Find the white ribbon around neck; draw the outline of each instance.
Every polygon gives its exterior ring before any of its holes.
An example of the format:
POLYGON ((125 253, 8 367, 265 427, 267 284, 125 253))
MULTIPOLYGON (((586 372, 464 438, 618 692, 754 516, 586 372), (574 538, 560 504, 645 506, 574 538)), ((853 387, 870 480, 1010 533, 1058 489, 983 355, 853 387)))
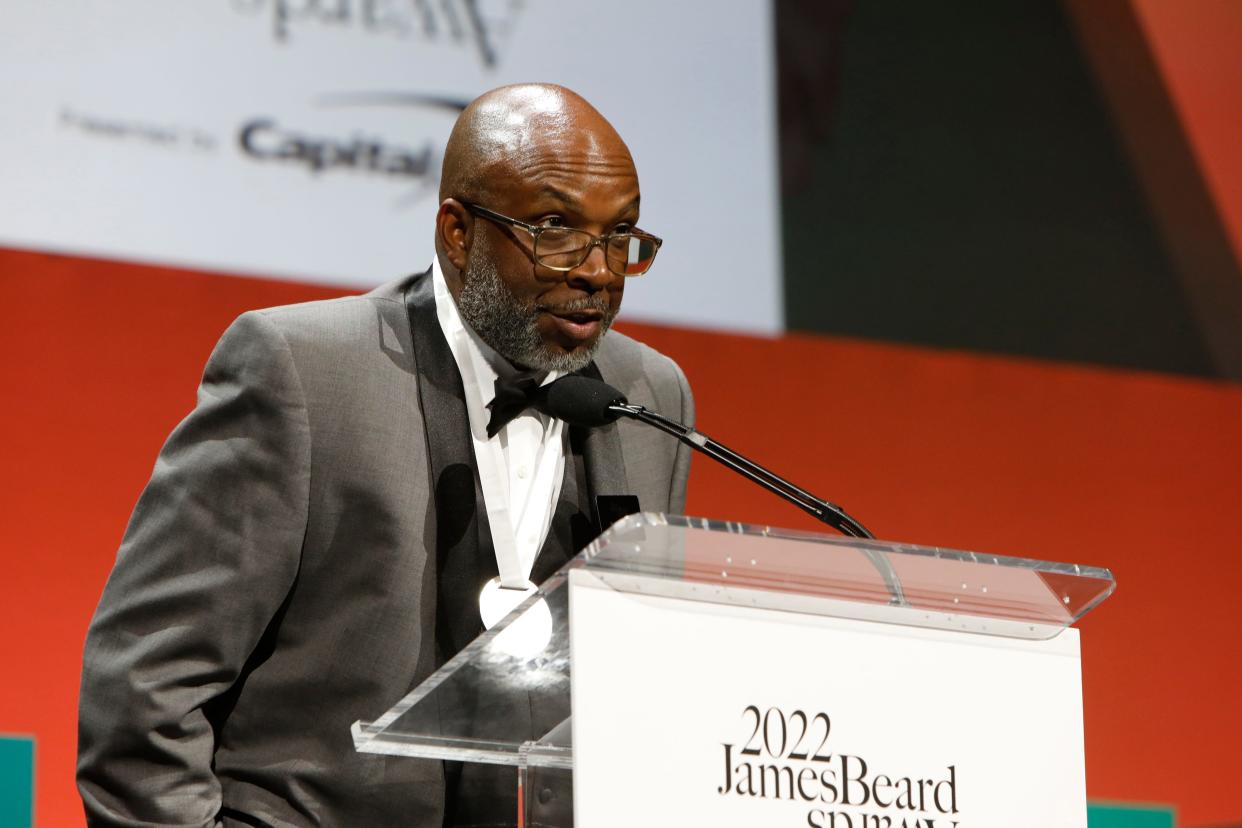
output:
MULTIPOLYGON (((485 627, 489 629, 508 614, 537 589, 529 577, 542 542, 546 539, 546 526, 525 554, 518 548, 508 487, 508 462, 498 439, 486 439, 485 415, 472 409, 470 416, 471 436, 476 455, 486 452, 488 463, 478 463, 480 481, 490 528, 499 577, 491 579, 480 592, 480 614, 485 627)), ((464 385, 477 393, 480 367, 474 360, 484 358, 467 344, 468 332, 462 329, 457 332, 458 350, 468 356, 459 364, 464 385)), ((564 474, 564 459, 557 463, 536 463, 534 468, 537 479, 532 481, 529 492, 548 491, 551 484, 554 498, 560 493, 549 476, 564 474)))

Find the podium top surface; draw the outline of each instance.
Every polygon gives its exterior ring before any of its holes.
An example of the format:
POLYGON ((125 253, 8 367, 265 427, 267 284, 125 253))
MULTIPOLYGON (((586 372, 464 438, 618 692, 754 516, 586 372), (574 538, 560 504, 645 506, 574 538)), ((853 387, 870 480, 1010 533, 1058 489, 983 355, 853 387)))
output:
POLYGON ((1108 596, 1116 586, 1111 572, 1104 568, 742 524, 645 513, 621 520, 582 552, 582 564, 624 590, 624 575, 649 576, 676 583, 678 596, 734 604, 740 596, 749 603, 771 608, 947 628, 983 632, 1042 639, 1075 622, 1108 596), (920 620, 908 610, 924 610, 963 618, 920 620), (861 612, 844 604, 883 606, 906 612, 861 612), (972 623, 973 619, 992 619, 999 624, 988 626, 972 623))
POLYGON ((619 521, 493 628, 481 635, 375 722, 353 725, 354 744, 359 751, 465 761, 572 768, 572 749, 569 743, 570 689, 568 572, 583 567, 605 586, 618 591, 997 636, 1036 639, 1052 637, 1104 600, 1116 586, 1108 569, 672 516, 642 513, 619 521))

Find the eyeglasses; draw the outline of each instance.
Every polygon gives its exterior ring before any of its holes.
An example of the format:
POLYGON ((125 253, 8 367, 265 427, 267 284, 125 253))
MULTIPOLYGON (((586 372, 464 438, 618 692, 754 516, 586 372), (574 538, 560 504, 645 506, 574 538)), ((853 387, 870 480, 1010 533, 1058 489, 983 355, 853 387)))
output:
POLYGON ((596 245, 602 246, 608 270, 622 276, 640 276, 649 270, 663 239, 637 230, 600 236, 579 229, 533 225, 501 214, 470 202, 463 202, 464 206, 474 214, 496 222, 524 230, 532 236, 534 258, 541 265, 555 271, 570 271, 582 264, 596 245))

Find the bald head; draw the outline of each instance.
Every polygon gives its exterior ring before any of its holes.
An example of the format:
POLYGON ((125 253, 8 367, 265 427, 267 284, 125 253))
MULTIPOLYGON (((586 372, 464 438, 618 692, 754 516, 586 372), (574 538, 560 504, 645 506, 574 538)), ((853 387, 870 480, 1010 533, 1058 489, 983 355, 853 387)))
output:
POLYGON ((538 173, 541 161, 557 155, 572 141, 591 155, 621 161, 633 168, 633 162, 627 147, 610 123, 588 102, 572 90, 554 84, 521 84, 501 87, 485 93, 469 104, 456 121, 445 150, 439 195, 441 202, 448 198, 486 203, 496 191, 518 178, 538 173))
POLYGON ((640 196, 638 178, 628 148, 605 118, 578 94, 557 85, 504 86, 478 97, 459 116, 446 147, 436 224, 436 255, 448 289, 464 321, 491 348, 517 366, 547 371, 576 371, 589 363, 620 306, 626 276, 608 261, 601 239, 627 234, 638 225, 640 196))

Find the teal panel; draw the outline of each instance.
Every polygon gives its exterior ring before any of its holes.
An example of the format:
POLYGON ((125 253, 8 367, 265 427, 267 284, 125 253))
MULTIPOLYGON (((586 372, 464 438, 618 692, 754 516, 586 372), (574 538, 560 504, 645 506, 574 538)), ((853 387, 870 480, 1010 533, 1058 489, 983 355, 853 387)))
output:
POLYGON ((1111 803, 1106 804, 1092 803, 1088 805, 1088 828, 1175 828, 1175 813, 1172 807, 1145 805, 1134 805, 1111 803))
POLYGON ((0 828, 33 828, 34 766, 34 738, 28 737, 0 736, 0 828))

